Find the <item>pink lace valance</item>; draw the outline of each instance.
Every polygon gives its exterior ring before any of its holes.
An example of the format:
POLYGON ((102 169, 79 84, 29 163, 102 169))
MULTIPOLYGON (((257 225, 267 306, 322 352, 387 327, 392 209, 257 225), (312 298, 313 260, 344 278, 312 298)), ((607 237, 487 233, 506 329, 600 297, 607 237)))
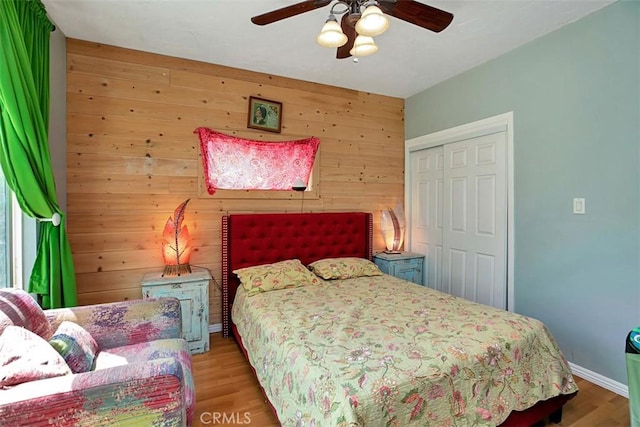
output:
POLYGON ((299 140, 276 142, 268 142, 245 139, 227 135, 207 128, 200 127, 193 132, 199 135, 206 187, 209 194, 214 194, 217 189, 248 190, 291 190, 293 184, 298 178, 308 183, 319 144, 319 139, 314 137, 299 140))

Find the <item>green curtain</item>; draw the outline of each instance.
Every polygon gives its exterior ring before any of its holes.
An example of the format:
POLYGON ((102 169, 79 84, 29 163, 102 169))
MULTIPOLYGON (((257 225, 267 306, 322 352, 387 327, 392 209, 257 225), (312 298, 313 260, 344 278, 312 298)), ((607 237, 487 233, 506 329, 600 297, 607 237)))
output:
POLYGON ((49 44, 50 32, 54 29, 40 0, 0 0, 0 164, 8 185, 15 194, 23 211, 30 216, 39 219, 50 219, 55 212, 62 216, 61 226, 55 226, 50 222, 40 222, 36 261, 30 278, 29 291, 40 295, 42 308, 68 307, 77 305, 75 274, 70 247, 65 230, 64 216, 58 205, 48 143, 49 93, 49 44))

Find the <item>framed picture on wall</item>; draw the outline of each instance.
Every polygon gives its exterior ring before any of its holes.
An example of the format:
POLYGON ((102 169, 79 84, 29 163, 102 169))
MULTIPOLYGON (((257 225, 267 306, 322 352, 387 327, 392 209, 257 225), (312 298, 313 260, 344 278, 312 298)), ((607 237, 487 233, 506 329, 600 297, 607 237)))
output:
POLYGON ((282 112, 282 103, 250 96, 249 100, 248 117, 247 127, 262 130, 279 133, 281 132, 282 112))

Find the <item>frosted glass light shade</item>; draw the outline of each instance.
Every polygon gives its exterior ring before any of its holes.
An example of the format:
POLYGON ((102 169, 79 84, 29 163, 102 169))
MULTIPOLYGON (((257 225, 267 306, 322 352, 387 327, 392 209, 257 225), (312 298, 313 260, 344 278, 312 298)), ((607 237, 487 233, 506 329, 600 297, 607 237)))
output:
POLYGON ((352 56, 357 57, 361 57, 373 54, 373 53, 377 52, 378 48, 374 41, 372 37, 360 35, 358 35, 355 40, 353 48, 349 52, 352 56))
POLYGON ((356 24, 356 30, 358 34, 371 37, 379 35, 385 32, 388 28, 389 22, 381 10, 376 5, 371 5, 364 10, 361 17, 356 24))
POLYGON ((381 221, 380 226, 384 241, 385 242, 386 252, 391 253, 398 253, 403 243, 405 228, 404 212, 402 207, 399 205, 394 209, 388 209, 381 212, 381 221))
POLYGON ((317 41, 321 46, 331 48, 336 48, 342 46, 346 43, 348 38, 343 32, 340 26, 337 22, 334 17, 333 19, 329 18, 325 23, 320 33, 317 38, 317 41))

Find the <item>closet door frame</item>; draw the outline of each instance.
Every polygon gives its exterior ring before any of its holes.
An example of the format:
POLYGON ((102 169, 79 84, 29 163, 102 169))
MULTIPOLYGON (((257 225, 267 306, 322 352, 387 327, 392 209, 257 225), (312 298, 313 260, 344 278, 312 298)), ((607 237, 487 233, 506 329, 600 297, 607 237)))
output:
MULTIPOLYGON (((506 157, 507 213, 507 258, 506 262, 507 268, 507 311, 515 311, 514 278, 514 189, 513 111, 430 134, 413 138, 405 141, 405 211, 408 215, 406 229, 411 230, 411 216, 413 199, 411 181, 414 173, 412 169, 411 154, 416 151, 434 147, 461 140, 497 132, 506 131, 506 157)), ((405 239, 405 247, 411 248, 411 237, 408 233, 405 239)))

